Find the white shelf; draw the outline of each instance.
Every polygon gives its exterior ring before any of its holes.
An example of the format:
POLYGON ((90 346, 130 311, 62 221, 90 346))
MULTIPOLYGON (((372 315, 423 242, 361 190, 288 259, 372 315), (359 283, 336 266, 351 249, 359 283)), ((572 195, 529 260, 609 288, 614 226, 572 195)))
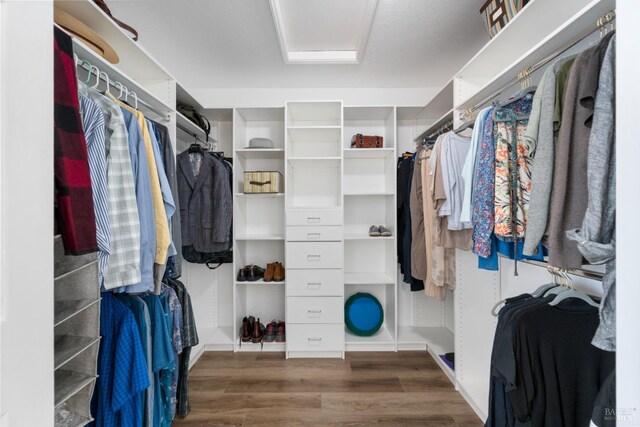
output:
POLYGON ((97 6, 90 0, 55 0, 54 5, 80 20, 109 43, 118 54, 120 61, 118 65, 122 70, 138 81, 163 81, 174 80, 173 76, 154 58, 149 54, 140 42, 136 42, 97 6))
POLYGON ((314 130, 333 129, 338 130, 342 129, 342 126, 336 125, 308 125, 300 126, 294 125, 296 126, 287 126, 287 130, 314 130))
POLYGON ((596 20, 610 10, 615 9, 615 0, 593 0, 575 14, 576 0, 559 2, 548 0, 537 0, 531 2, 458 73, 461 77, 471 80, 478 79, 478 89, 471 96, 455 105, 456 109, 463 110, 475 105, 502 88, 516 77, 521 70, 537 63, 559 49, 566 48, 568 43, 584 33, 586 29, 595 29, 596 20), (487 58, 504 57, 504 52, 522 52, 526 47, 521 42, 527 43, 538 34, 548 34, 545 38, 530 46, 529 50, 499 70, 487 58), (552 7, 555 13, 549 14, 548 10, 552 7))
POLYGON ((345 148, 344 151, 344 159, 375 159, 386 158, 394 155, 396 149, 392 148, 345 148))
POLYGON ((205 349, 208 346, 223 345, 233 345, 234 341, 232 330, 234 328, 231 326, 223 326, 215 328, 208 328, 198 329, 199 342, 205 346, 205 349))
POLYGON ((269 149, 240 149, 236 150, 236 154, 240 157, 246 159, 283 159, 285 150, 281 148, 271 148, 269 149))
POLYGON ((454 335, 451 331, 444 327, 427 327, 425 328, 421 328, 424 334, 428 348, 438 355, 443 355, 447 353, 454 352, 455 345, 454 342, 454 335))
POLYGON ((278 282, 274 281, 270 282, 266 282, 262 279, 255 281, 235 281, 236 286, 237 285, 260 285, 266 287, 268 287, 274 285, 283 285, 287 282, 285 281, 287 280, 278 282))
POLYGON ((435 352, 430 348, 428 348, 428 351, 431 356, 444 373, 455 386, 456 383, 455 372, 446 362, 441 359, 440 355, 435 352))
POLYGON ((366 234, 345 234, 344 239, 345 240, 393 240, 395 236, 379 236, 375 237, 369 236, 366 234))
MULTIPOLYGON (((176 119, 177 125, 181 126, 187 130, 190 134, 192 136, 191 134, 197 135, 204 141, 207 136, 204 130, 198 126, 181 113, 178 111, 176 111, 176 119)), ((184 130, 179 127, 176 128, 184 132, 184 130)))
POLYGON ((395 345, 395 341, 390 331, 383 325, 377 333, 371 336, 359 336, 352 334, 345 326, 345 345, 349 346, 350 345, 376 346, 387 345, 395 345))
POLYGON ((236 345, 236 351, 241 352, 282 352, 286 351, 286 342, 261 343, 243 342, 242 344, 238 338, 236 345))
POLYGON ((393 192, 345 192, 344 195, 346 197, 351 197, 370 196, 393 196, 396 194, 393 192))
POLYGON ((328 156, 326 157, 290 157, 286 160, 291 161, 340 161, 342 157, 336 156, 328 156))
POLYGON ((236 192, 235 197, 242 198, 280 198, 284 197, 284 193, 237 193, 236 192))
POLYGON ((243 241, 273 241, 284 240, 284 235, 282 234, 273 234, 271 235, 240 235, 235 237, 236 240, 243 241))
POLYGON ((344 273, 344 283, 349 285, 364 284, 395 284, 395 281, 393 277, 384 273, 344 273))

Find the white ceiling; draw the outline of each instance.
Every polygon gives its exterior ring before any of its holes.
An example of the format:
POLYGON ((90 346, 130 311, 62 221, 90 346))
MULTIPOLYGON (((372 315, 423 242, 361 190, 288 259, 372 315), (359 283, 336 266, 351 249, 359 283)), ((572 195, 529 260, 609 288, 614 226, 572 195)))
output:
MULTIPOLYGON (((483 0, 378 0, 368 41, 359 64, 339 65, 291 65, 284 62, 268 0, 111 0, 107 3, 116 17, 135 27, 140 33, 140 41, 187 89, 280 88, 420 88, 441 86, 489 40, 478 10, 483 0)), ((344 20, 337 19, 322 29, 309 24, 316 34, 326 34, 332 46, 337 42, 330 36, 343 30, 344 20)), ((325 38, 304 39, 305 47, 315 42, 317 47, 324 48, 325 38)), ((331 16, 329 10, 324 15, 324 23, 331 16)), ((305 23, 296 24, 304 28, 305 23)))

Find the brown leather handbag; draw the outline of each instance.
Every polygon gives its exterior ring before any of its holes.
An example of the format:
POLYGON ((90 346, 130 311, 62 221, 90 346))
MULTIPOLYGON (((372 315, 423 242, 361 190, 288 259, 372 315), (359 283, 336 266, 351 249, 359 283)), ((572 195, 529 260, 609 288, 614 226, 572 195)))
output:
POLYGON ((98 7, 105 13, 118 25, 122 28, 130 33, 134 41, 138 41, 138 32, 134 28, 123 22, 119 20, 112 15, 110 10, 106 4, 104 0, 93 0, 98 7))
POLYGON ((383 137, 379 136, 370 136, 359 134, 357 134, 352 137, 351 144, 351 148, 383 148, 383 137))

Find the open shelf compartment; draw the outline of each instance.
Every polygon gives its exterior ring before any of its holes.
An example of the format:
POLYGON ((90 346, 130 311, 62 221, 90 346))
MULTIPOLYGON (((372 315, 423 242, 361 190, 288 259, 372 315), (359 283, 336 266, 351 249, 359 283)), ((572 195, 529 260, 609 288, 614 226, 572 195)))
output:
MULTIPOLYGON (((395 147, 395 111, 394 107, 370 107, 346 106, 344 109, 344 125, 343 148, 347 149, 351 147, 351 140, 354 135, 359 134, 383 137, 383 148, 391 148, 395 147)), ((364 150, 375 150, 373 149, 361 149, 364 150)))

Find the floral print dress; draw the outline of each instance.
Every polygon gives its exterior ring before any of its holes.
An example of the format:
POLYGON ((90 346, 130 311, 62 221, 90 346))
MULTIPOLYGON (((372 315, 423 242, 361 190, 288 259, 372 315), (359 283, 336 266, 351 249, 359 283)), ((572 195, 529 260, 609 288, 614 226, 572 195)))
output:
POLYGON ((495 152, 495 176, 494 233, 500 240, 516 242, 524 238, 531 190, 531 170, 532 160, 535 150, 535 145, 524 136, 532 106, 533 92, 533 87, 531 92, 527 93, 521 98, 506 105, 495 108, 493 112, 495 152))

